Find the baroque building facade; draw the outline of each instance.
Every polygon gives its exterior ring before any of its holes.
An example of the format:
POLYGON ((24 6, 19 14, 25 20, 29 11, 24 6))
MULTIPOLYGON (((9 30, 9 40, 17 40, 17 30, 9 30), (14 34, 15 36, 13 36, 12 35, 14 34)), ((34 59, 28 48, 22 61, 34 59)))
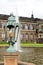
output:
MULTIPOLYGON (((19 21, 21 26, 20 31, 21 32, 20 36, 21 42, 31 42, 29 41, 36 42, 39 38, 43 38, 43 19, 35 18, 34 19, 33 13, 30 18, 28 17, 19 17, 19 21)), ((7 39, 6 35, 6 31, 3 32, 3 25, 2 27, 3 23, 7 22, 7 20, 9 16, 10 15, 6 15, 0 14, 0 41, 5 40, 7 39)))

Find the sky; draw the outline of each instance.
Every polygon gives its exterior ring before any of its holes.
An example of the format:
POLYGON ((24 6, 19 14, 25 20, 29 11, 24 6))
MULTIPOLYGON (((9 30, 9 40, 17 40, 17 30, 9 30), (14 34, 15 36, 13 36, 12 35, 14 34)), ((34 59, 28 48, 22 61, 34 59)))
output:
POLYGON ((34 18, 42 18, 43 20, 43 0, 0 0, 0 14, 8 14, 9 15, 12 11, 15 16, 17 11, 18 15, 18 16, 29 17, 31 17, 32 11, 34 15, 34 18))

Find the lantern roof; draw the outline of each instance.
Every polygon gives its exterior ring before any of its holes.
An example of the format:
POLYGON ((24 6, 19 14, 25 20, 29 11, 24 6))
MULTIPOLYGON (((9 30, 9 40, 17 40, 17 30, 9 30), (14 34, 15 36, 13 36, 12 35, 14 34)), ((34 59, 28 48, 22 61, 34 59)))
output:
POLYGON ((14 17, 13 13, 10 13, 10 16, 8 17, 8 21, 15 21, 15 17, 14 17))
POLYGON ((8 18, 7 22, 5 24, 4 22, 4 27, 13 28, 15 27, 19 27, 19 23, 16 22, 16 19, 14 15, 13 14, 12 12, 8 18))

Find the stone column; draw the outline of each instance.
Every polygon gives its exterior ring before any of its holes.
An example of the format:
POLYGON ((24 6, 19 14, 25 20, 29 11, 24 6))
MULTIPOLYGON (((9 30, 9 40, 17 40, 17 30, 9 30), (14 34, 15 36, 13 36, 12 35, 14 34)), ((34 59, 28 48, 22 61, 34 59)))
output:
POLYGON ((8 52, 4 54, 4 65, 18 65, 18 56, 19 52, 8 52))

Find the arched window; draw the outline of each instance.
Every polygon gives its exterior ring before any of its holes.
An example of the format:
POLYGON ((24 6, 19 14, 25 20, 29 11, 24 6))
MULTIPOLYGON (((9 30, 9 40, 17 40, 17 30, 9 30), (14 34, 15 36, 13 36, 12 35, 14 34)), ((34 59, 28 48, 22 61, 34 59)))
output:
POLYGON ((2 32, 2 41, 5 41, 5 32, 2 32))
POLYGON ((33 34, 31 32, 30 36, 30 40, 33 41, 33 34))
POLYGON ((28 24, 28 29, 29 31, 30 27, 28 24))
POLYGON ((21 27, 22 30, 22 23, 20 27, 21 27))
POLYGON ((25 29, 25 25, 23 23, 22 28, 23 29, 25 29))
POLYGON ((28 41, 28 33, 25 34, 26 42, 28 41))
POLYGON ((2 23, 0 21, 0 28, 2 28, 2 23))
POLYGON ((30 24, 29 27, 30 30, 33 30, 33 25, 30 24))
POLYGON ((38 38, 42 38, 43 35, 39 34, 38 37, 38 38))
POLYGON ((29 25, 25 24, 25 29, 28 30, 28 26, 29 25))
POLYGON ((23 34, 21 32, 20 37, 21 42, 23 38, 23 34))

